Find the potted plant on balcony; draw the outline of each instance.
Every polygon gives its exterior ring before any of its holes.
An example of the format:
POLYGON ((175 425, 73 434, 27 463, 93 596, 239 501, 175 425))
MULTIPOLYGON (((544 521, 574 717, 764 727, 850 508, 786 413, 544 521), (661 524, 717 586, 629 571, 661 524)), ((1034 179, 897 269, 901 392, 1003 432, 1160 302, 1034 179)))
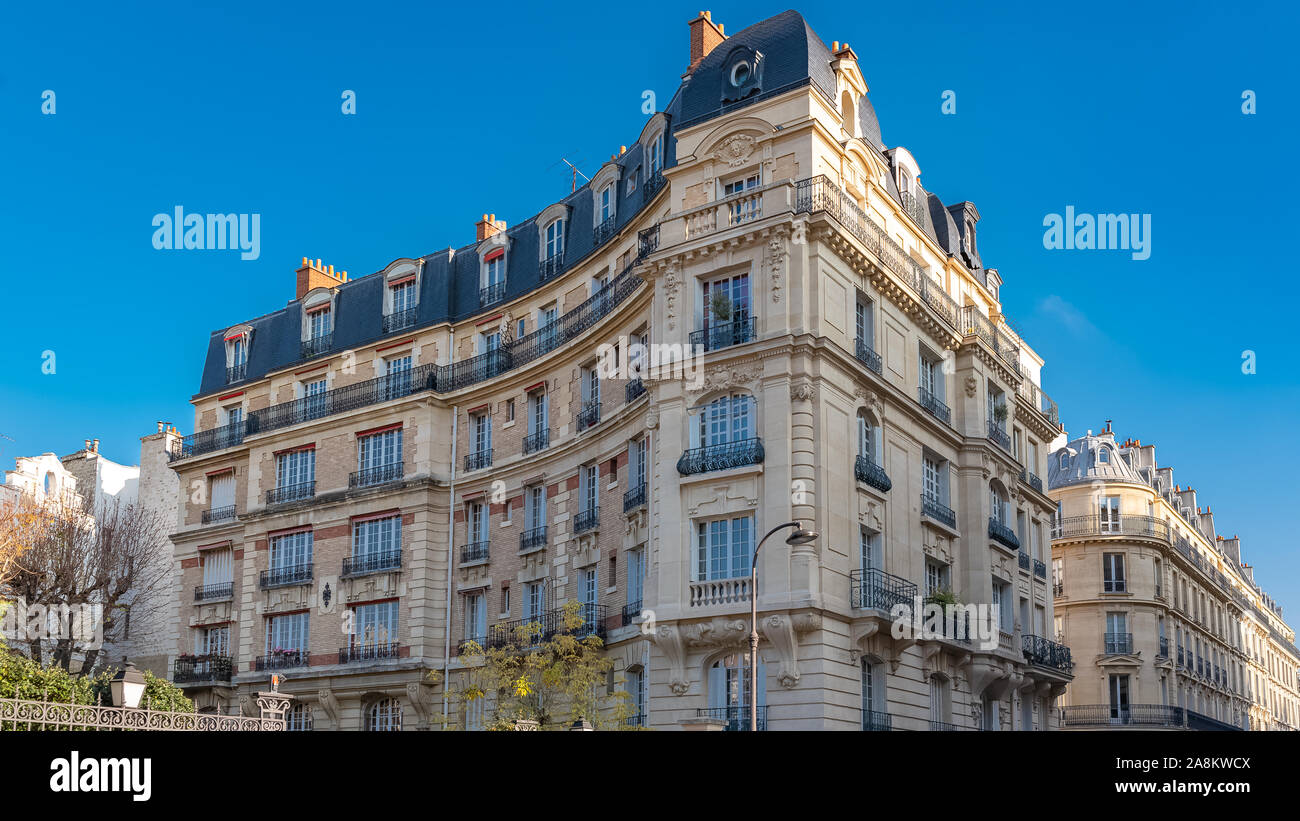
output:
POLYGON ((716 289, 711 295, 709 307, 716 324, 724 324, 731 321, 733 313, 733 305, 729 296, 724 292, 716 289))
POLYGON ((994 404, 993 411, 993 417, 1000 428, 1004 427, 1008 417, 1008 406, 1004 403, 994 404))

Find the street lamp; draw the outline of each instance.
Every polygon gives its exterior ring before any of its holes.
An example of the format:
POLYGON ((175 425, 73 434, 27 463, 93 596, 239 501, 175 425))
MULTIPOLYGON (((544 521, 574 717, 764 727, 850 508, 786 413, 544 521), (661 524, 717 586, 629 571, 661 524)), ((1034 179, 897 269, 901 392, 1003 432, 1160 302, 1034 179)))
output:
POLYGON ((786 544, 793 546, 802 545, 810 543, 818 538, 818 533, 803 528, 800 522, 797 520, 779 525, 768 532, 755 548, 751 563, 750 593, 751 603, 750 661, 749 699, 750 703, 750 731, 757 732, 757 647, 758 643, 757 622, 757 558, 762 546, 769 537, 783 529, 793 528, 794 532, 787 537, 786 544))
POLYGON ((115 706, 133 709, 138 708, 146 686, 145 678, 135 666, 124 658, 123 667, 110 681, 111 696, 115 706))

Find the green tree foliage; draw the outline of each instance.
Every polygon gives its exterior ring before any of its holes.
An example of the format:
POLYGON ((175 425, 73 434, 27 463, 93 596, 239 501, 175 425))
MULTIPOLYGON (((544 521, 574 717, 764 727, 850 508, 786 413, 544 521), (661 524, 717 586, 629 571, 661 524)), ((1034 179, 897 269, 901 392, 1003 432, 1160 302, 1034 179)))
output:
MULTIPOLYGON (((0 648, 0 698, 8 698, 65 703, 108 706, 112 705, 110 681, 117 672, 116 668, 105 669, 92 677, 72 675, 58 666, 43 666, 28 658, 0 648)), ((140 707, 163 711, 194 712, 194 705, 178 687, 144 670, 146 685, 140 707)), ((2 729, 15 729, 7 725, 2 729)))

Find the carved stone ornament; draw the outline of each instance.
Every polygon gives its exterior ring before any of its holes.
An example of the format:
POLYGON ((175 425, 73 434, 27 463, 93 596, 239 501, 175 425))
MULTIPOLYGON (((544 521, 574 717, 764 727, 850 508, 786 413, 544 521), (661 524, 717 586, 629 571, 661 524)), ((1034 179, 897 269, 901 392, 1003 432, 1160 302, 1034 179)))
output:
POLYGON ((753 152, 755 143, 755 136, 748 134, 735 134, 722 141, 712 155, 719 161, 725 163, 731 167, 737 167, 745 164, 753 152))
POLYGON ((976 394, 978 383, 974 376, 968 376, 965 381, 964 385, 966 394, 968 397, 973 398, 976 394))
POLYGON ((768 244, 768 263, 771 285, 772 299, 774 303, 779 303, 781 299, 787 257, 785 244, 786 240, 784 233, 776 231, 770 238, 768 244))
POLYGON ((646 428, 649 430, 654 430, 658 428, 659 422, 659 416, 657 411, 655 408, 651 407, 646 414, 644 423, 646 428))
POLYGON ((817 395, 816 387, 810 382, 806 381, 800 381, 791 385, 791 399, 797 401, 810 401, 815 399, 817 395))
POLYGON ((747 368, 740 366, 732 367, 722 366, 708 370, 697 386, 689 388, 689 392, 696 394, 737 387, 747 384, 757 379, 761 373, 758 365, 747 368))
POLYGON ((665 315, 667 328, 670 332, 675 329, 676 307, 681 283, 681 279, 675 267, 669 267, 665 273, 664 280, 665 308, 665 315))

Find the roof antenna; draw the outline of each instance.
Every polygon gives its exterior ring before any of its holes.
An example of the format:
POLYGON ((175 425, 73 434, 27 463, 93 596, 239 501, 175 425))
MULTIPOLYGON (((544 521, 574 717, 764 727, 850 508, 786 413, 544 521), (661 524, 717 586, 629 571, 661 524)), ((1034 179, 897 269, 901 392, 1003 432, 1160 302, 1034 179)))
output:
POLYGON ((576 180, 577 176, 582 176, 585 182, 590 182, 590 178, 584 174, 572 163, 562 156, 561 161, 570 167, 572 174, 571 193, 576 193, 576 180))

